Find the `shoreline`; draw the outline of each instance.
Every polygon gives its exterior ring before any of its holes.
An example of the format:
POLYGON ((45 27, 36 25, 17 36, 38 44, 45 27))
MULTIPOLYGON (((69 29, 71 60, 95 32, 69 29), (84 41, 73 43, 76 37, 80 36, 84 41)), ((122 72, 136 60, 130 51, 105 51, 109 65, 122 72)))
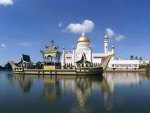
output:
POLYGON ((8 71, 12 72, 11 71, 15 73, 13 74, 17 74, 32 75, 102 75, 104 73, 108 73, 112 72, 110 73, 120 72, 118 73, 131 72, 131 73, 134 72, 132 73, 139 72, 149 72, 149 70, 147 69, 129 70, 121 70, 123 69, 117 70, 112 70, 108 69, 106 70, 102 73, 99 73, 99 71, 97 72, 93 71, 95 72, 91 71, 93 72, 88 72, 87 70, 83 70, 79 72, 76 71, 72 69, 56 70, 49 70, 37 69, 33 69, 21 71, 14 71, 10 69, 0 69, 0 71, 8 71))
POLYGON ((131 70, 122 69, 112 70, 108 69, 104 72, 147 72, 147 69, 143 69, 131 70))

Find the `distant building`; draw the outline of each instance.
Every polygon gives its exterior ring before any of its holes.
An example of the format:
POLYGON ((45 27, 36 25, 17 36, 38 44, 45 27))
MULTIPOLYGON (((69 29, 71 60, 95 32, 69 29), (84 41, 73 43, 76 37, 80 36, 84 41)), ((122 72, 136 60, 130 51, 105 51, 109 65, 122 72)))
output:
POLYGON ((141 64, 140 60, 111 60, 109 63, 108 68, 111 69, 129 69, 127 70, 132 69, 139 69, 140 64, 141 64))

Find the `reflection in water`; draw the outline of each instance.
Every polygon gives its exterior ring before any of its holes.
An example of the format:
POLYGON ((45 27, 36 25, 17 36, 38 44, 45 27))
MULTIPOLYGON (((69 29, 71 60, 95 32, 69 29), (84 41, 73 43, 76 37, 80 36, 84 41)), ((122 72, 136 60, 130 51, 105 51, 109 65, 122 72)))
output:
POLYGON ((105 84, 106 83, 107 84, 104 86, 108 86, 104 89, 108 89, 106 88, 110 89, 106 91, 108 92, 104 92, 104 104, 106 112, 110 112, 112 110, 116 103, 116 101, 114 93, 115 86, 128 85, 136 85, 141 84, 139 83, 145 79, 147 79, 144 73, 139 73, 133 72, 135 73, 131 72, 125 73, 120 72, 119 74, 119 72, 115 73, 108 73, 110 72, 104 74, 104 80, 106 80, 105 84))
POLYGON ((11 79, 9 74, 9 79, 11 80, 9 80, 11 84, 15 84, 15 80, 17 82, 21 90, 25 95, 25 93, 29 93, 29 92, 31 89, 32 83, 33 85, 33 80, 29 78, 28 78, 24 75, 14 75, 11 79))
MULTIPOLYGON (((104 108, 105 112, 109 112, 113 110, 116 106, 117 102, 116 103, 117 98, 114 92, 115 92, 115 87, 119 85, 119 86, 126 85, 137 85, 141 83, 141 81, 145 80, 148 78, 140 73, 105 73, 103 77, 93 77, 86 76, 88 77, 82 76, 35 76, 29 75, 31 76, 24 75, 26 76, 20 75, 13 75, 11 79, 9 75, 9 80, 13 83, 17 82, 21 88, 21 91, 23 91, 23 93, 30 93, 31 88, 35 81, 38 79, 42 80, 42 83, 43 89, 41 92, 42 98, 48 102, 54 104, 61 102, 62 95, 66 92, 71 92, 76 96, 75 100, 76 98, 77 105, 72 103, 72 107, 68 108, 70 112, 94 112, 92 111, 94 110, 89 107, 90 101, 90 99, 94 98, 92 94, 94 90, 95 91, 99 91, 101 92, 103 96, 103 100, 104 108)), ((97 97, 95 98, 99 98, 101 97, 97 97)), ((62 103, 60 104, 64 104, 66 103, 62 103)))
POLYGON ((70 113, 75 113, 79 112, 80 113, 80 112, 85 113, 92 113, 92 108, 91 110, 88 106, 90 99, 92 95, 92 90, 97 89, 97 88, 100 89, 100 86, 103 79, 103 77, 97 77, 99 76, 95 77, 90 77, 76 76, 76 77, 68 79, 64 78, 66 79, 61 79, 62 86, 62 90, 64 91, 68 91, 68 90, 73 92, 76 96, 76 101, 78 104, 71 107, 70 109, 70 113))
POLYGON ((31 88, 33 81, 30 79, 25 79, 25 76, 19 76, 21 77, 17 76, 16 75, 16 79, 18 80, 18 83, 23 92, 24 93, 28 93, 31 89, 31 88))
POLYGON ((44 94, 43 94, 45 99, 49 102, 52 103, 58 102, 57 101, 60 95, 60 85, 58 80, 56 79, 58 78, 53 77, 55 78, 46 78, 46 76, 43 80, 44 84, 44 94))
POLYGON ((144 76, 144 73, 139 73, 133 72, 135 73, 131 72, 126 73, 122 73, 116 72, 118 73, 106 73, 105 72, 104 77, 107 81, 107 85, 108 84, 111 90, 112 93, 114 90, 114 86, 116 85, 120 85, 118 86, 123 85, 136 85, 141 84, 139 83, 145 79, 147 78, 144 76))
POLYGON ((80 107, 83 108, 88 101, 89 98, 91 93, 92 85, 91 80, 90 82, 89 78, 85 78, 79 77, 75 79, 75 91, 77 96, 78 102, 80 107))

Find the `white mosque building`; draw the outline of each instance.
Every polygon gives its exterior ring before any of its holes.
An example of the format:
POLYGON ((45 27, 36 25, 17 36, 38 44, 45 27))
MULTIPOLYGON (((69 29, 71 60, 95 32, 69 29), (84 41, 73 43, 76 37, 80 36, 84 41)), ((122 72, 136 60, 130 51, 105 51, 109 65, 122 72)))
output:
MULTIPOLYGON (((95 67, 100 66, 103 61, 104 61, 106 57, 110 55, 114 55, 110 61, 108 65, 108 69, 112 70, 117 69, 126 69, 130 70, 134 69, 139 69, 140 64, 143 64, 143 61, 137 60, 116 60, 115 57, 115 53, 114 46, 111 47, 111 49, 109 49, 108 42, 109 41, 107 35, 104 36, 104 53, 94 53, 91 46, 89 38, 83 33, 82 32, 82 36, 78 38, 77 43, 77 47, 73 46, 73 48, 72 52, 70 51, 65 51, 65 47, 63 47, 62 54, 61 63, 61 67, 64 68, 72 68, 77 67, 77 62, 81 60, 83 56, 88 62, 90 62, 91 63, 93 67, 95 67)), ((85 65, 84 67, 86 67, 85 65)))
MULTIPOLYGON (((82 36, 78 38, 77 43, 77 47, 73 46, 73 51, 71 52, 66 52, 64 46, 63 48, 62 55, 61 66, 64 67, 68 67, 68 68, 72 67, 76 67, 76 62, 80 61, 82 58, 84 56, 88 62, 92 63, 92 65, 93 67, 100 66, 100 65, 105 58, 110 55, 114 54, 114 47, 113 45, 110 51, 108 49, 108 38, 106 35, 104 38, 104 53, 93 53, 92 46, 91 46, 89 38, 83 33, 82 32, 82 36)), ((114 59, 113 57, 112 59, 114 59)))

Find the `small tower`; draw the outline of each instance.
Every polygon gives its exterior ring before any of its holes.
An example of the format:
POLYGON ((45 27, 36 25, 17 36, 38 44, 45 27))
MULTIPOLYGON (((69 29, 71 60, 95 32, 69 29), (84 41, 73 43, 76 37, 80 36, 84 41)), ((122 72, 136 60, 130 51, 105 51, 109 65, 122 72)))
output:
POLYGON ((108 36, 106 34, 104 37, 104 53, 108 53, 108 36))

